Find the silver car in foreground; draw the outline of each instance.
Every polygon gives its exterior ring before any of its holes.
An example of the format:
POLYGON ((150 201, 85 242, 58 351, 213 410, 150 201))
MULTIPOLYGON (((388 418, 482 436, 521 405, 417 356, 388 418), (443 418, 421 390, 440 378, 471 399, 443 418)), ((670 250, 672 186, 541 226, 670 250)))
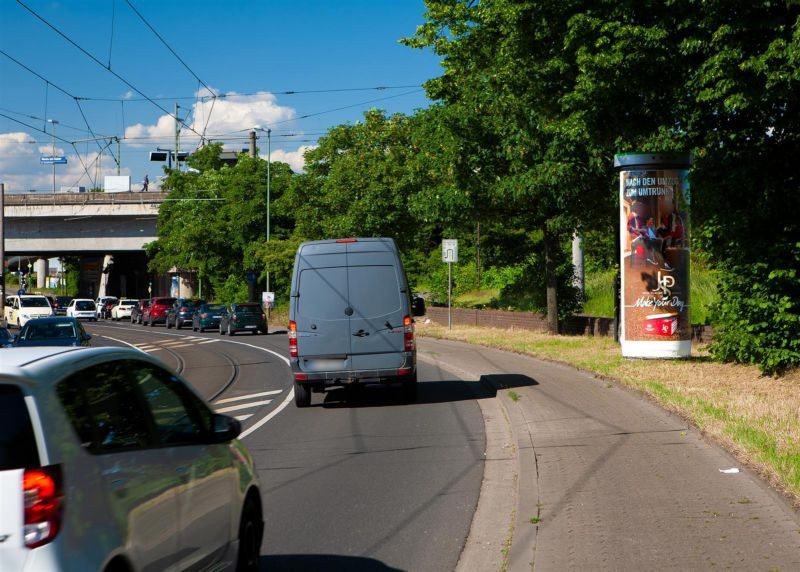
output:
POLYGON ((263 525, 260 486, 250 454, 236 438, 241 429, 238 420, 213 412, 188 384, 153 357, 129 348, 0 348, 0 570, 41 572, 54 571, 258 570, 263 525))

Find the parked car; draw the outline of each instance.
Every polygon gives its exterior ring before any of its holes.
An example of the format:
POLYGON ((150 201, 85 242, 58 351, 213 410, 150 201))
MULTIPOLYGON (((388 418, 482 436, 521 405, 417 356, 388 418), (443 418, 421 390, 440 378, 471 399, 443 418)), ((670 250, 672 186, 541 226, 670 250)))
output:
POLYGON ((38 318, 29 320, 21 329, 13 343, 13 347, 34 346, 89 346, 92 336, 86 332, 76 318, 60 316, 56 317, 38 318))
POLYGON ((51 304, 55 315, 66 315, 66 309, 70 302, 73 298, 69 296, 55 296, 54 300, 51 304))
POLYGON ((97 318, 107 318, 110 314, 110 310, 113 305, 108 307, 108 303, 111 302, 116 303, 118 300, 118 298, 113 296, 101 296, 103 297, 98 297, 96 301, 95 300, 97 311, 97 318))
POLYGON ((96 305, 94 301, 90 299, 76 298, 71 300, 66 310, 66 316, 78 319, 83 319, 93 321, 97 321, 97 316, 96 305))
POLYGON ((206 328, 213 329, 219 328, 221 317, 227 310, 225 304, 212 304, 206 303, 197 307, 193 313, 192 318, 192 327, 193 331, 198 331, 203 332, 206 328))
POLYGON ((248 331, 254 334, 259 333, 264 334, 268 334, 266 314, 259 303, 234 303, 227 306, 225 312, 221 315, 219 325, 219 334, 233 335, 240 331, 248 331))
POLYGON ((177 299, 173 297, 156 297, 151 298, 150 305, 145 308, 142 320, 146 325, 153 326, 158 323, 166 323, 166 317, 169 310, 177 299))
POLYGON ((140 299, 134 307, 132 308, 130 317, 131 323, 138 324, 142 324, 142 320, 144 311, 150 304, 150 299, 140 299))
POLYGON ((134 299, 121 299, 116 305, 112 307, 110 316, 112 320, 117 321, 121 319, 130 319, 131 313, 133 308, 137 303, 138 301, 134 299))
POLYGON ((294 380, 295 402, 298 407, 310 406, 312 392, 324 392, 328 386, 344 386, 355 383, 400 383, 406 400, 415 401, 417 389, 416 348, 412 318, 416 313, 412 306, 406 277, 396 244, 392 238, 350 238, 346 239, 306 242, 301 244, 296 254, 291 285, 292 296, 289 311, 289 337, 290 363, 294 380))
POLYGON ((205 300, 199 299, 192 299, 178 298, 168 312, 165 323, 167 330, 173 326, 180 330, 184 325, 192 322, 192 316, 196 308, 205 303, 205 300))
POLYGON ((263 529, 260 483, 250 453, 237 439, 241 426, 236 419, 213 412, 188 384, 154 358, 132 348, 30 348, 3 349, 0 364, 0 525, 0 569, 17 571, 72 570, 257 570, 263 529))
POLYGON ((53 315, 53 311, 47 298, 42 295, 13 295, 6 298, 4 311, 6 322, 9 327, 14 327, 21 328, 29 319, 49 316, 53 315))

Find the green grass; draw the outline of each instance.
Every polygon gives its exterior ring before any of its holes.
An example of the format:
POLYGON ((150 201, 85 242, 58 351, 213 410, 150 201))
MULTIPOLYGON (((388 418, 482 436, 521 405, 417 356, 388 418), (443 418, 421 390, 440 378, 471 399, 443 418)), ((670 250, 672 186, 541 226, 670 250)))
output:
MULTIPOLYGON (((692 258, 690 278, 690 323, 695 324, 705 324, 710 322, 710 307, 718 300, 716 273, 700 261, 692 258)), ((613 269, 597 272, 587 273, 585 277, 585 301, 582 313, 590 316, 613 317, 614 313, 613 282, 615 273, 613 269)))

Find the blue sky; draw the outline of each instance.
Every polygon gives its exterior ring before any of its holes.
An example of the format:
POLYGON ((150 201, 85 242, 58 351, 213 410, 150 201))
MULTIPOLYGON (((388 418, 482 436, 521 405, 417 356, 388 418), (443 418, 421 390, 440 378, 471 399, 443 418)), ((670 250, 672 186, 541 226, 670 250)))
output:
MULTIPOLYGON (((289 162, 297 171, 302 167, 302 152, 333 126, 361 121, 365 110, 375 108, 410 114, 430 104, 420 85, 442 71, 434 54, 401 46, 397 40, 412 35, 424 19, 425 7, 422 0, 172 0, 0 0, 0 180, 9 192, 53 189, 52 167, 40 164, 41 155, 51 155, 55 126, 55 154, 66 156, 69 164, 56 166, 56 187, 101 185, 103 174, 116 174, 114 137, 121 138, 121 174, 131 176, 133 189, 138 190, 145 174, 149 174, 152 190, 162 172, 161 164, 148 161, 151 149, 174 146, 175 121, 169 116, 179 104, 178 116, 198 133, 223 142, 228 150, 247 147, 247 131, 255 125, 271 129, 272 160, 289 162), (97 136, 99 142, 76 142, 97 136)), ((181 150, 192 151, 200 138, 185 126, 181 133, 181 150)), ((261 155, 266 157, 266 134, 258 134, 261 155)))

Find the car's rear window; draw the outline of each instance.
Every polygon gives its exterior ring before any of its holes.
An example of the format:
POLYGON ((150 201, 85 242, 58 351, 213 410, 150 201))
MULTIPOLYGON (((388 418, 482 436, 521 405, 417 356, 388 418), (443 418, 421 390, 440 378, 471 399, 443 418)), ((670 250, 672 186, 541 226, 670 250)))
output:
POLYGON ((83 302, 79 301, 75 304, 76 309, 80 311, 88 311, 97 309, 94 302, 87 301, 83 302))
POLYGON ((253 304, 255 305, 237 305, 237 311, 244 314, 261 314, 261 306, 253 304))
POLYGON ((224 310, 225 306, 222 304, 208 304, 204 306, 207 311, 217 311, 224 310))
POLYGON ((175 298, 164 298, 166 299, 162 299, 156 300, 152 303, 157 306, 171 306, 176 302, 175 298))
POLYGON ((0 383, 0 470, 7 470, 38 467, 39 463, 35 436, 22 391, 16 386, 0 383))
POLYGON ((49 301, 44 297, 36 297, 34 298, 20 298, 20 305, 23 307, 50 307, 49 301))

